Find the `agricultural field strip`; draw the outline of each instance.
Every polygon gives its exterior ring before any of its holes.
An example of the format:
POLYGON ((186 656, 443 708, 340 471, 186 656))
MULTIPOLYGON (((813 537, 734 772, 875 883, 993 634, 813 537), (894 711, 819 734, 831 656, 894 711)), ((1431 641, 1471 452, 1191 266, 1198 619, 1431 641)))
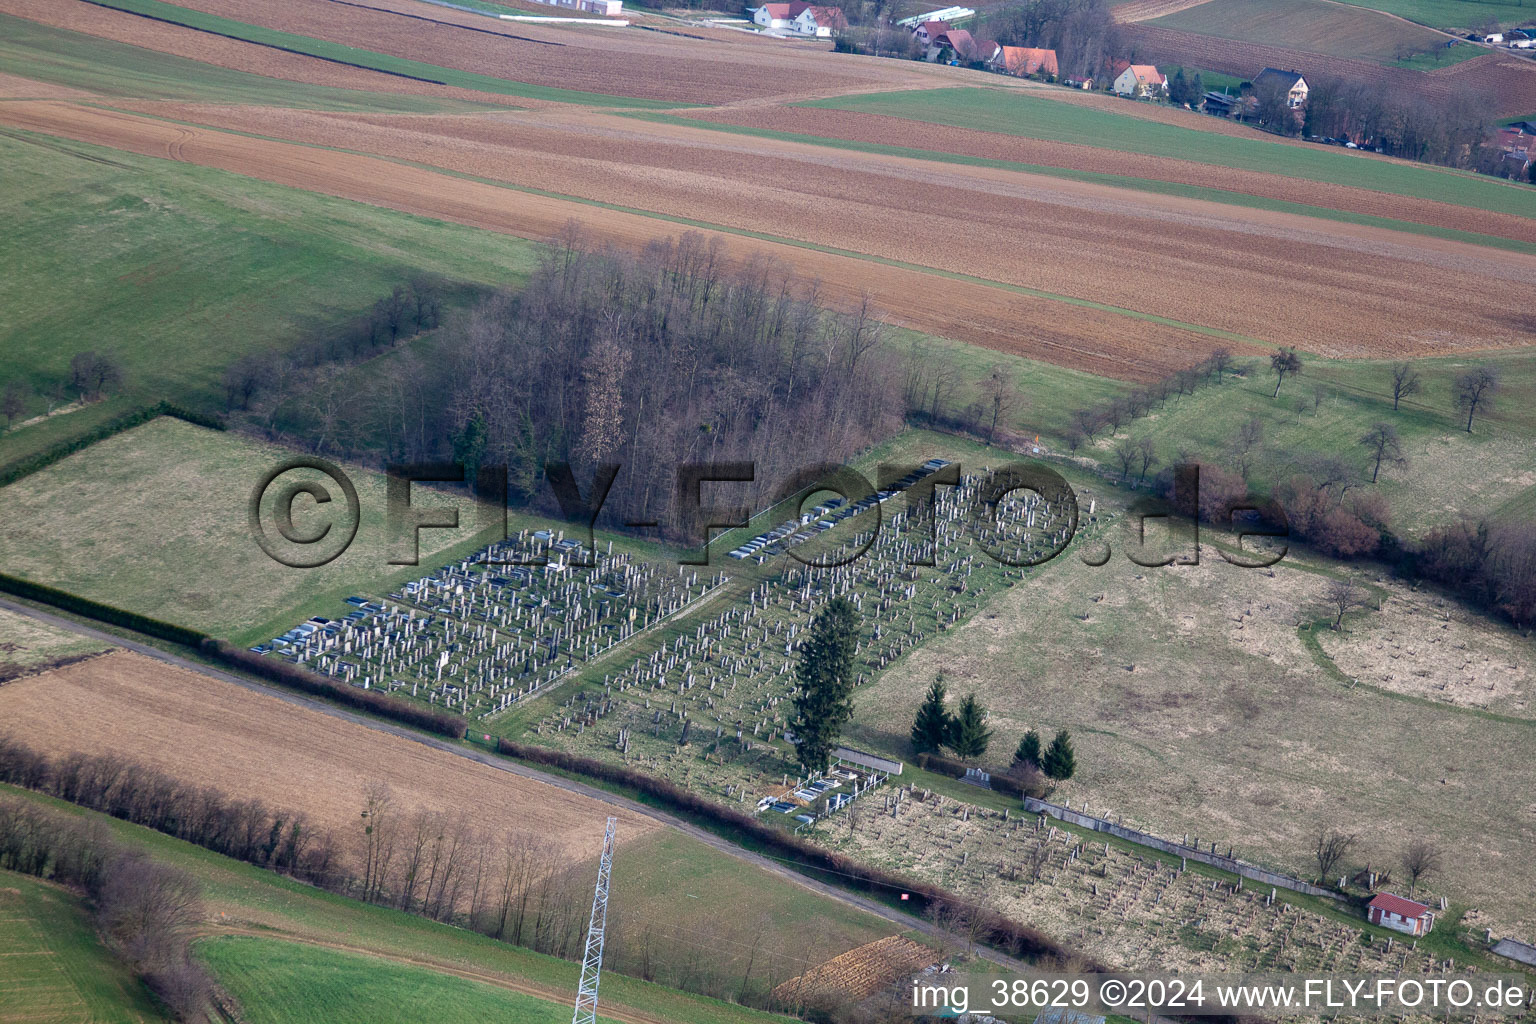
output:
MULTIPOLYGON (((653 807, 586 784, 533 769, 522 764, 387 723, 200 664, 140 642, 114 636, 88 625, 0 597, 0 607, 141 655, 299 707, 414 742, 506 772, 602 802, 633 814, 645 816, 730 856, 766 870, 787 881, 885 919, 904 930, 938 937, 941 931, 928 922, 902 914, 881 903, 804 876, 779 861, 747 851, 713 833, 653 807)), ((988 961, 1009 970, 1026 970, 1025 964, 990 950, 978 951, 988 961)))
POLYGON ((586 102, 598 105, 659 108, 834 93, 869 87, 899 88, 915 81, 933 83, 933 72, 893 62, 846 63, 826 60, 826 55, 732 41, 705 50, 699 42, 656 33, 519 23, 516 35, 480 32, 486 20, 476 19, 476 32, 448 22, 429 24, 405 19, 389 0, 364 8, 325 3, 294 3, 289 0, 205 0, 173 6, 156 0, 110 0, 149 13, 172 11, 176 20, 235 25, 261 39, 302 40, 325 55, 356 53, 362 47, 393 69, 410 71, 418 63, 437 70, 426 76, 481 89, 494 82, 492 93, 518 89, 529 99, 586 102), (482 68, 516 67, 516 79, 497 79, 480 74, 482 68), (409 52, 416 59, 405 64, 395 55, 409 52))
MULTIPOLYGON (((32 131, 162 157, 174 151, 186 160, 298 187, 435 218, 537 239, 554 237, 571 218, 588 209, 587 228, 618 243, 638 249, 657 236, 655 216, 643 217, 525 194, 530 201, 508 208, 505 187, 484 185, 383 160, 334 154, 320 167, 302 146, 280 146, 219 132, 195 131, 135 117, 133 126, 103 111, 30 104, 0 109, 0 119, 32 131)), ((814 249, 758 242, 749 236, 726 234, 734 259, 758 252, 795 268, 801 275, 823 281, 822 295, 830 302, 853 306, 868 292, 887 318, 937 335, 1004 351, 1032 352, 1047 360, 1087 369, 1108 377, 1148 380, 1203 357, 1210 344, 1201 334, 1100 312, 1087 304, 1073 323, 1047 328, 1049 303, 1012 290, 970 284, 954 274, 944 308, 923 300, 923 282, 933 276, 866 259, 853 260, 814 249), (1006 328, 1008 322, 1039 323, 1042 329, 1027 338, 1006 328), (990 310, 988 317, 975 316, 970 308, 990 310)))
MULTIPOLYGON (((1111 220, 1104 205, 1103 231, 1091 230, 1082 209, 1099 212, 1101 206, 1123 196, 1123 190, 1106 190, 1102 186, 1057 184, 1011 173, 979 168, 962 177, 946 176, 925 162, 889 159, 890 171, 907 180, 930 181, 939 194, 958 185, 969 185, 996 196, 997 211, 1037 238, 1047 224, 1044 217, 1066 238, 1065 243, 1080 249, 1091 240, 1115 250, 1144 251, 1144 245, 1158 246, 1171 257, 1175 248, 1158 218, 1175 220, 1187 229, 1182 233, 1189 244, 1180 253, 1206 264, 1186 270, 1200 282, 1186 289, 1182 299, 1157 300, 1166 306, 1135 313, 1152 322, 1243 342, 1255 337, 1250 331, 1265 331, 1269 343, 1294 341, 1312 330, 1310 316, 1298 320, 1295 304, 1264 296, 1269 289, 1260 285, 1255 275, 1267 280, 1267 271, 1230 265, 1233 260, 1252 259, 1245 233, 1289 230, 1290 222, 1255 213, 1256 224, 1230 218, 1212 221, 1207 214, 1220 207, 1167 197, 1159 210, 1142 207, 1151 219, 1127 217, 1122 202, 1113 207, 1123 215, 1111 220), (1203 290, 1225 277, 1232 288, 1246 292, 1244 301, 1221 304, 1220 310, 1210 309, 1214 300, 1203 290), (1221 247, 1231 248, 1232 261, 1212 267, 1221 247), (1128 229, 1139 228, 1150 233, 1145 244, 1128 237, 1128 229), (1017 205, 1043 199, 1049 205, 1030 208, 1017 205), (1296 334, 1279 333, 1291 324, 1296 334)), ((1442 338, 1462 337, 1479 348, 1502 336, 1517 344, 1524 340, 1494 313, 1471 333, 1466 313, 1451 315, 1443 303, 1428 298, 1437 280, 1456 273, 1463 256, 1478 252, 1439 242, 1434 249, 1424 245, 1379 249, 1396 235, 1351 227, 1348 234, 1324 235, 1317 230, 1290 244, 1303 246, 1292 259, 1315 275, 1314 298, 1321 303, 1337 303, 1341 316, 1358 305, 1360 290, 1390 292, 1383 298, 1385 313, 1361 324, 1361 332, 1371 331, 1389 351, 1402 345, 1412 331, 1443 331, 1442 338), (1321 244, 1350 246, 1349 271, 1321 265, 1326 257, 1310 246, 1321 244), (1398 261, 1399 256, 1414 262, 1434 261, 1441 265, 1431 275, 1427 267, 1406 269, 1398 261), (1376 264, 1360 257, 1375 249, 1391 261, 1376 264), (1407 303, 1419 303, 1410 317, 1407 303), (1420 280, 1410 287, 1407 283, 1411 276, 1420 280)), ((631 195, 654 208, 658 192, 677 197, 669 204, 678 211, 719 210, 718 218, 703 224, 689 217, 686 222, 717 229, 722 219, 751 218, 749 224, 781 229, 784 223, 806 222, 805 233, 813 240, 819 232, 826 240, 846 242, 849 232, 832 233, 822 222, 826 219, 807 216, 803 200, 786 196, 781 212, 766 209, 767 192, 758 197, 764 201, 745 205, 730 183, 738 172, 742 155, 750 154, 751 165, 782 155, 823 165, 829 160, 826 149, 815 144, 782 150, 767 143, 751 143, 745 150, 719 143, 719 151, 705 158, 718 170, 706 179, 679 182, 676 175, 633 166, 634 161, 663 161, 682 143, 678 138, 640 139, 633 157, 626 148, 626 163, 602 163, 613 172, 603 178, 603 193, 617 199, 631 195), (628 192, 623 189, 623 174, 636 179, 628 192), (722 184, 705 189, 705 180, 722 184)), ((1036 297, 1064 297, 1072 303, 1117 313, 1128 308, 1113 301, 1122 297, 1134 300, 1140 272, 1134 267, 1095 282, 1098 289, 1113 289, 1106 302, 1064 296, 1064 289, 1082 288, 1081 276, 1066 264, 1019 267, 987 257, 997 246, 977 243, 978 251, 966 259, 954 254, 950 268, 929 268, 902 257, 930 258, 933 250, 903 240, 907 215, 899 205, 881 212, 873 207, 857 221, 869 240, 862 243, 860 257, 875 251, 877 260, 903 268, 969 277, 955 268, 963 266, 990 265, 1008 268, 1022 276, 998 283, 1036 297), (1058 284, 1062 290, 1034 288, 1023 282, 1049 275, 1046 284, 1058 284), (875 230, 879 221, 890 221, 889 230, 875 230)), ((412 135, 388 132, 387 127, 347 118, 348 124, 369 135, 374 146, 442 163, 446 152, 461 152, 452 159, 458 166, 497 173, 516 161, 504 157, 537 146, 543 165, 558 159, 557 146, 572 151, 573 172, 592 166, 601 153, 616 148, 601 123, 596 131, 578 131, 573 136, 561 129, 545 129, 536 123, 514 129, 492 125, 494 144, 440 132, 430 146, 412 135), (486 152, 495 152, 498 158, 485 163, 486 152)), ((854 203, 876 191, 888 191, 862 165, 817 167, 826 184, 854 203)), ((1459 294, 1494 287, 1489 275, 1520 277, 1523 260, 1501 258, 1493 263, 1491 253, 1476 257, 1482 261, 1476 274, 1457 274, 1453 279, 1459 294)), ((327 115, 295 115, 294 127, 281 126, 289 134, 323 146, 333 123, 327 115)), ((527 168, 524 173, 540 183, 570 186, 571 181, 588 175, 560 172, 555 167, 527 168)), ((219 119, 238 129, 262 126, 260 111, 238 116, 222 113, 219 119)), ((478 130, 480 118, 448 119, 449 130, 478 130)), ((1158 269, 1158 287, 1138 289, 1141 295, 1165 293, 1167 265, 1158 269)), ((1055 348, 1050 338, 1032 339, 1055 348)), ((1341 355, 1366 354, 1358 347, 1341 355)), ((610 209, 612 200, 592 201, 610 209)), ((1118 261, 1109 251, 1101 258, 1118 261)))
POLYGON ((1136 175, 1125 175, 1124 152, 1072 141, 1058 141, 952 126, 925 135, 926 149, 894 145, 884 140, 904 135, 911 124, 901 117, 796 105, 685 114, 635 113, 633 118, 867 153, 1056 176, 1073 180, 1414 233, 1529 253, 1536 250, 1536 222, 1522 215, 1495 213, 1436 200, 1425 200, 1349 185, 1336 185, 1266 172, 1222 168, 1174 157, 1150 156, 1136 162, 1136 175))
POLYGON ((1197 6, 1149 19, 1152 25, 1239 41, 1259 41, 1284 40, 1296 50, 1391 63, 1402 50, 1424 51, 1443 46, 1446 34, 1360 7, 1317 0, 1268 0, 1260 6, 1245 0, 1210 0, 1197 6))
MULTIPOLYGON (((68 75, 66 83, 107 95, 157 96, 169 87, 172 96, 193 93, 192 98, 241 100, 244 93, 257 103, 264 92, 330 88, 350 94, 357 104, 413 99, 426 109, 432 102, 467 103, 487 107, 505 107, 511 102, 507 96, 427 83, 251 44, 84 3, 53 3, 48 0, 0 0, 9 26, 31 22, 35 30, 16 44, 32 50, 25 64, 12 65, 25 72, 29 65, 43 64, 37 73, 53 79, 68 75), (270 83, 259 90, 228 90, 220 72, 259 76, 270 83), (102 62, 93 67, 90 59, 100 43, 102 62), (168 78, 168 85, 155 87, 144 79, 168 78)), ((517 106, 538 105, 541 101, 517 97, 517 106)), ((311 106, 295 98, 288 106, 311 106)))
MULTIPOLYGON (((154 0, 75 0, 258 46, 274 48, 280 51, 437 85, 451 85, 480 92, 565 102, 638 107, 666 107, 674 104, 639 98, 528 84, 450 67, 445 67, 339 43, 328 44, 303 36, 274 30, 154 0)), ((545 41, 527 40, 537 45, 545 41)))
POLYGON ((1178 125, 1141 120, 1103 110, 1071 109, 1026 92, 993 93, 980 89, 936 89, 883 94, 873 93, 806 101, 795 106, 879 114, 915 122, 1093 146, 1112 138, 1133 154, 1198 161, 1204 164, 1411 197, 1528 218, 1536 216, 1536 189, 1480 175, 1330 147, 1270 141, 1256 132, 1247 138, 1227 136, 1178 125))

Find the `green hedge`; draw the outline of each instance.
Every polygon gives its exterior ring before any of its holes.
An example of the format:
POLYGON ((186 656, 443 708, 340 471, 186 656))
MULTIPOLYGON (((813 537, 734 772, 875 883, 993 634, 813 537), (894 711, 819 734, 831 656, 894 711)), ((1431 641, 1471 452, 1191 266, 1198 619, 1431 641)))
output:
POLYGON ((195 647, 202 645, 208 638, 206 633, 111 606, 46 585, 0 573, 0 591, 42 603, 96 620, 183 645, 195 647))
POLYGON ((37 472, 85 448, 161 416, 168 416, 210 429, 223 430, 227 427, 220 417, 184 408, 164 400, 114 417, 85 432, 58 442, 42 450, 16 460, 0 469, 0 486, 4 486, 37 472))

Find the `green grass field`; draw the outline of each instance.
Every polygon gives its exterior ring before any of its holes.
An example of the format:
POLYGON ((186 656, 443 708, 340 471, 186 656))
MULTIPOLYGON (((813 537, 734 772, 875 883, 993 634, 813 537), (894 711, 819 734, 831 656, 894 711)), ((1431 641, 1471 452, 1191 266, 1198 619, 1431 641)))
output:
POLYGON ((0 676, 11 670, 25 670, 54 660, 106 650, 109 646, 66 630, 57 628, 24 615, 0 608, 0 676))
POLYGON ((408 76, 495 95, 608 106, 660 109, 679 106, 675 103, 618 96, 523 83, 513 79, 449 68, 246 23, 156 0, 100 0, 104 6, 169 21, 183 26, 264 45, 275 46, 306 55, 353 64, 385 73, 408 76))
POLYGON ((1507 26, 1530 23, 1530 15, 1521 0, 1345 0, 1362 7, 1390 13, 1426 25, 1443 29, 1467 29, 1478 28, 1491 21, 1507 26))
MULTIPOLYGON (((137 826, 2 784, 0 795, 18 796, 67 813, 99 819, 109 827, 119 842, 193 875, 200 884, 213 931, 221 927, 259 932, 274 939, 337 945, 381 957, 468 972, 574 996, 580 965, 540 954, 464 930, 323 891, 137 826)), ((680 1024, 773 1024, 786 1018, 683 992, 614 972, 605 972, 602 990, 604 1000, 680 1024)), ((14 883, 0 879, 0 891, 14 883)), ((381 1024, 394 1024, 393 1019, 375 1018, 381 1024)), ((432 974, 445 983, 454 979, 432 974)))
POLYGON ((1391 62, 1393 66, 1423 71, 1429 71, 1454 65, 1484 55, 1487 51, 1481 48, 1463 42, 1453 46, 1437 44, 1431 49, 1396 59, 1391 62))
POLYGON ((221 370, 241 354, 268 349, 284 350, 350 320, 415 273, 437 274, 459 290, 505 286, 519 280, 533 265, 534 244, 518 239, 253 180, 236 174, 25 133, 0 135, 0 157, 13 172, 0 207, 8 227, 0 253, 9 270, 0 284, 0 335, 3 339, 3 381, 18 380, 29 393, 28 407, 16 428, 0 437, 0 463, 35 450, 131 406, 166 398, 194 406, 222 408, 221 370), (126 391, 110 401, 24 427, 21 423, 46 411, 44 394, 66 382, 71 356, 90 347, 115 352, 126 368, 126 391))
MULTIPOLYGON (((1278 398, 1272 398, 1275 382, 1266 362, 1256 361, 1249 376, 1202 388, 1193 395, 1174 400, 1148 417, 1123 424, 1117 437, 1154 437, 1161 457, 1169 462, 1181 451, 1227 466, 1230 441, 1250 418, 1257 417, 1264 426, 1264 455, 1254 463, 1252 483, 1262 491, 1305 469, 1304 456, 1335 455, 1361 469, 1360 484, 1368 486, 1370 472, 1359 439, 1376 422, 1389 422, 1399 431, 1408 465, 1384 465, 1377 487, 1393 506, 1397 529, 1410 536, 1462 517, 1504 517, 1521 506, 1508 503, 1531 500, 1536 476, 1536 352, 1516 351, 1471 359, 1430 359, 1417 362, 1424 390, 1405 399, 1397 412, 1391 410, 1391 362, 1308 360, 1302 376, 1286 380, 1278 398), (1472 434, 1464 432, 1465 417, 1454 408, 1453 380, 1475 362, 1490 362, 1503 369, 1503 391, 1490 415, 1475 422, 1472 434), (1317 387, 1323 388, 1323 400, 1313 411, 1317 387)), ((1081 452, 1118 474, 1109 436, 1101 435, 1081 452)))
POLYGON ((328 87, 261 76, 34 22, 0 13, 0 54, 8 73, 60 86, 86 90, 110 97, 276 106, 349 111, 420 113, 486 110, 498 108, 468 101, 328 87))
POLYGON ((1318 148, 1212 133, 1053 101, 1016 90, 951 88, 868 94, 814 101, 805 105, 867 112, 999 133, 1099 146, 1111 138, 1119 149, 1130 152, 1192 160, 1221 167, 1273 173, 1308 180, 1356 187, 1528 217, 1536 215, 1536 189, 1508 185, 1484 176, 1318 148))
POLYGON ((434 1024, 439 1021, 512 1020, 529 1024, 563 1024, 570 1010, 553 1002, 486 984, 374 957, 255 937, 218 937, 197 943, 196 953, 239 1004, 243 1019, 251 1024, 297 1024, 302 1021, 323 1020, 328 1024, 434 1024))
POLYGON ((1259 5, 1250 0, 1210 0, 1206 3, 1152 20, 1151 25, 1234 40, 1273 43, 1282 41, 1287 46, 1316 53, 1388 63, 1396 59, 1404 48, 1426 49, 1444 41, 1436 33, 1366 9, 1316 0, 1265 0, 1259 5))
POLYGON ((93 1024, 160 1024, 167 1020, 143 985, 101 943, 80 898, 63 889, 8 871, 0 871, 0 984, 0 1021, 75 1022, 89 1021, 93 1024))
MULTIPOLYGON (((0 507, 13 525, 0 541, 0 561, 9 571, 123 608, 243 641, 277 634, 322 606, 335 613, 342 598, 353 592, 386 592, 427 569, 387 564, 392 550, 386 538, 383 474, 353 468, 362 519, 354 545, 337 560, 319 569, 290 568, 270 559, 251 538, 247 503, 263 474, 294 452, 163 417, 81 451, 0 491, 0 507)), ((427 567, 475 548, 477 520, 470 500, 423 494, 415 490, 416 503, 460 507, 460 530, 424 530, 420 553, 427 567)), ((318 529, 323 512, 304 498, 294 506, 300 529, 318 529)), ((343 499, 332 483, 338 519, 343 499)), ((298 472, 292 478, 314 478, 314 474, 298 472)))

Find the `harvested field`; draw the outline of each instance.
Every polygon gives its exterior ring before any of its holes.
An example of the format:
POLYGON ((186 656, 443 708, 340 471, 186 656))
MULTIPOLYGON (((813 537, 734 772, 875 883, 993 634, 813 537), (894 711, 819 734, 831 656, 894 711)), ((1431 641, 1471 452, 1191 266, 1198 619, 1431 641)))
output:
MULTIPOLYGON (((946 280, 947 304, 919 306, 888 285, 873 289, 879 309, 900 324, 1132 380, 1218 343, 1177 329, 1182 323, 1338 356, 1443 352, 1527 343, 1522 329, 1499 313, 1500 295, 1536 282, 1536 258, 1369 228, 982 167, 955 167, 917 159, 840 153, 831 148, 583 113, 556 121, 542 116, 381 118, 252 110, 202 114, 229 127, 323 144, 344 132, 356 147, 534 187, 870 255, 955 275, 985 270, 990 279, 1078 304, 1071 323, 1047 311, 1052 300, 978 286, 989 298, 946 280), (972 295, 1032 326, 1002 347, 973 321, 963 327, 950 316, 972 295), (924 233, 911 231, 912 204, 935 211, 924 233), (1320 337, 1316 328, 1319 309, 1337 316, 1338 334, 1320 337), (1019 260, 1017 252, 1073 252, 1072 260, 1019 260), (1447 295, 1486 297, 1483 303, 1449 304, 1447 295), (765 183, 745 198, 740 183, 756 178, 765 183), (1115 314, 1082 303, 1105 303, 1138 315, 1115 314), (1084 267, 1117 269, 1084 278, 1084 267), (1286 290, 1271 286, 1278 274, 1288 279, 1286 290), (840 213, 833 219, 823 211, 829 200, 840 213)), ((825 282, 828 295, 845 303, 855 274, 861 285, 921 272, 772 244, 767 251, 825 282)), ((261 174, 273 174, 289 147, 174 126, 182 153, 273 150, 260 160, 261 174)), ((160 123, 50 105, 72 123, 99 125, 133 146, 168 132, 160 123)), ((565 206, 600 233, 639 231, 650 238, 680 230, 627 214, 565 206)), ((366 158, 327 153, 325 166, 346 177, 366 158)), ((514 211, 561 204, 541 196, 518 196, 514 211)), ((330 191, 335 186, 309 173, 287 182, 330 191)), ((546 218, 536 230, 519 223, 511 231, 548 237, 557 231, 546 218)), ((357 197, 375 201, 391 185, 372 180, 357 197)), ((411 210, 444 198, 425 190, 411 195, 411 210)), ((453 191, 480 194, 477 182, 452 182, 453 191)), ((29 124, 36 107, 5 115, 29 124)), ((731 243, 737 253, 763 245, 744 239, 731 243)), ((394 181, 425 171, 389 171, 394 181)), ((292 157, 314 167, 312 150, 292 157)), ((509 213, 503 193, 494 213, 509 213)))
POLYGON ((184 6, 225 18, 347 46, 358 47, 462 71, 506 77, 532 85, 657 100, 701 104, 796 95, 806 91, 855 89, 914 77, 896 61, 860 74, 871 62, 832 63, 819 54, 786 49, 779 54, 762 47, 735 47, 741 54, 723 53, 665 35, 605 29, 501 23, 486 18, 471 26, 441 20, 424 23, 383 5, 357 6, 284 0, 198 0, 184 6))
POLYGON ((796 977, 783 982, 773 990, 775 998, 787 1004, 795 1005, 821 994, 832 994, 856 1001, 866 999, 904 975, 933 965, 936 959, 933 951, 905 937, 893 935, 852 949, 796 977))
POLYGON ((304 811, 316 825, 345 840, 355 833, 368 782, 387 782, 399 810, 473 811, 477 821, 515 832, 533 832, 562 847, 573 860, 596 856, 602 845, 602 824, 608 815, 618 815, 621 843, 631 842, 661 827, 652 819, 314 711, 125 651, 118 651, 89 661, 24 679, 0 689, 0 706, 7 733, 55 756, 73 752, 118 754, 188 783, 211 786, 234 798, 260 800, 270 807, 304 811))
MULTIPOLYGON (((279 79, 373 93, 395 93, 508 105, 508 97, 418 81, 335 64, 146 19, 122 12, 75 2, 56 3, 49 0, 0 0, 0 11, 48 25, 227 68, 279 79)), ((537 106, 539 101, 518 98, 518 106, 537 106)))
MULTIPOLYGON (((924 124, 921 142, 922 148, 990 160, 1003 160, 1106 174, 1133 173, 1135 177, 1207 187, 1299 203, 1527 241, 1536 241, 1536 225, 1530 219, 1348 186, 1304 180, 1290 176, 1216 167, 1195 161, 1142 155, 1130 167, 1122 150, 1009 135, 952 126, 924 124)), ((818 107, 776 106, 743 110, 701 111, 688 115, 697 120, 885 145, 911 131, 912 122, 895 116, 818 107)), ((1169 115, 1167 122, 1182 127, 1220 127, 1252 140, 1253 130, 1235 123, 1148 104, 1130 104, 1096 94, 1073 92, 1064 95, 1098 100, 1105 110, 1122 114, 1126 109, 1162 111, 1169 115)))
POLYGON ((1312 80, 1334 77, 1357 79, 1375 84, 1381 89, 1436 93, 1465 89, 1484 97, 1495 117, 1515 116, 1536 110, 1536 62, 1504 55, 1480 57, 1430 72, 1390 67, 1365 60, 1314 53, 1303 49, 1224 39, 1196 32, 1143 22, 1125 25, 1124 32, 1146 59, 1160 63, 1187 64, 1249 79, 1265 66, 1295 68, 1312 80))
POLYGON ((1212 2, 1212 0, 1131 0, 1113 7, 1113 14, 1116 21, 1126 23, 1148 21, 1194 8, 1212 2))
MULTIPOLYGON (((655 237, 676 234, 684 228, 665 221, 505 189, 367 157, 332 153, 102 111, 37 103, 0 109, 0 122, 102 144, 257 175, 265 179, 428 216, 534 238, 554 238, 573 217, 598 235, 637 249, 655 237)), ((942 336, 1124 379, 1146 379, 1196 360, 1223 339, 1087 306, 1074 307, 1071 319, 1062 319, 1059 301, 944 278, 945 303, 938 306, 927 300, 936 279, 929 273, 733 235, 723 236, 737 259, 759 253, 792 267, 803 276, 823 281, 822 297, 836 304, 854 306, 867 291, 889 320, 942 336), (1021 334, 1017 324, 1038 325, 1021 334)))
POLYGON ((1253 40, 1285 40, 1289 48, 1314 53, 1349 58, 1360 58, 1385 63, 1395 60, 1403 51, 1426 51, 1444 44, 1443 34, 1406 21, 1360 7, 1318 0, 1212 0, 1203 4, 1167 14, 1154 22, 1158 27, 1195 32, 1238 42, 1253 40))

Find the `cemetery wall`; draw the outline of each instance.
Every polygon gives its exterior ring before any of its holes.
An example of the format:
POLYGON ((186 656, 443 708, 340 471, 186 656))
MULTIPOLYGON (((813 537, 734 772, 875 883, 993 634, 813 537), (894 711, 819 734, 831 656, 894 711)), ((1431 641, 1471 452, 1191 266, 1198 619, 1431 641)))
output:
POLYGON ((1228 856, 1224 856, 1167 840, 1062 806, 1032 797, 1025 797, 1025 809, 1034 813, 1042 813, 1063 821, 1096 831, 1110 834, 1135 843, 1222 869, 1264 884, 1279 887, 1313 896, 1338 898, 1338 893, 1285 875, 1270 871, 1228 856))
POLYGON ((1498 941, 1492 948, 1492 953, 1530 965, 1536 966, 1536 947, 1516 940, 1506 938, 1498 941))

